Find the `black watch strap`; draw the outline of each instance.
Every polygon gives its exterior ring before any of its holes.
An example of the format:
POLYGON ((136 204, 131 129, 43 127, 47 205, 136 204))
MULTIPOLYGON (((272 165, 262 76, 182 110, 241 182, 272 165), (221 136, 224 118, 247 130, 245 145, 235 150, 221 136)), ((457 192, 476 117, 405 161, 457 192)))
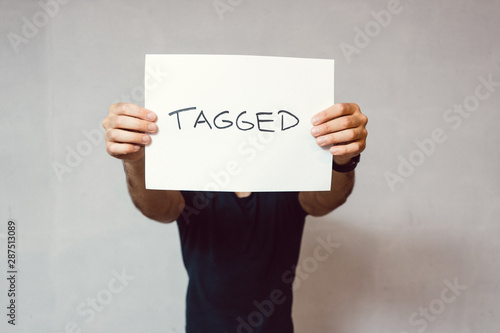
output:
POLYGON ((343 165, 339 165, 335 164, 334 160, 332 158, 332 169, 338 172, 344 173, 349 172, 355 169, 360 160, 360 155, 357 155, 351 159, 350 163, 343 165))

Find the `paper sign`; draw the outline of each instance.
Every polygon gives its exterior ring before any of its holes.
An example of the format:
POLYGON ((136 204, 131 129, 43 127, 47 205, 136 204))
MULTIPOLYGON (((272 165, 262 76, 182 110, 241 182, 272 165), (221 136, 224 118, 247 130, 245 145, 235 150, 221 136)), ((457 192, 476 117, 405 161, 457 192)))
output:
POLYGON ((334 88, 334 60, 252 56, 214 55, 146 55, 145 107, 157 113, 158 133, 152 136, 152 143, 146 147, 146 185, 147 189, 221 191, 309 191, 330 189, 332 157, 328 150, 318 146, 310 133, 312 116, 333 104, 334 88))

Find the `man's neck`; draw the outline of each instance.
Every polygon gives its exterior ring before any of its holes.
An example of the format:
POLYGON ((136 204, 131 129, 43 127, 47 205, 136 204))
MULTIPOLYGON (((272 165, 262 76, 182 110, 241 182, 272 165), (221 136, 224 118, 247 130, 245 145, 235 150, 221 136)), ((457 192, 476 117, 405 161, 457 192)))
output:
POLYGON ((239 198, 244 198, 250 196, 250 194, 253 192, 235 192, 235 193, 238 197, 239 198))

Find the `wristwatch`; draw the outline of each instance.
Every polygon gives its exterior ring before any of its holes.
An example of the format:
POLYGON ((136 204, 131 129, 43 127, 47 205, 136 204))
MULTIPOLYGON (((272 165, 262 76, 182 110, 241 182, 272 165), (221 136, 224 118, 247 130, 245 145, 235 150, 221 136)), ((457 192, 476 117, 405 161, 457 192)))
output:
POLYGON ((350 163, 343 165, 339 165, 335 164, 334 159, 332 159, 332 169, 338 172, 345 173, 349 172, 355 169, 360 160, 360 155, 357 155, 351 159, 350 163))

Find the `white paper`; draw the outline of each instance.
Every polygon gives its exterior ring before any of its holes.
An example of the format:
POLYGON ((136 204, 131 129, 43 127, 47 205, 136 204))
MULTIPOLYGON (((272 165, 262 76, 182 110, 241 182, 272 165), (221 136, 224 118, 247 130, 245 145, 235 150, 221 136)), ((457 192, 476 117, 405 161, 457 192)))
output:
POLYGON ((146 55, 145 107, 158 115, 158 133, 152 136, 152 143, 146 147, 146 185, 147 189, 218 191, 310 191, 330 189, 332 157, 328 150, 318 146, 310 133, 312 115, 334 104, 334 60, 254 56, 214 55, 159 55, 146 55), (152 79, 150 73, 161 73, 161 79, 152 79))

